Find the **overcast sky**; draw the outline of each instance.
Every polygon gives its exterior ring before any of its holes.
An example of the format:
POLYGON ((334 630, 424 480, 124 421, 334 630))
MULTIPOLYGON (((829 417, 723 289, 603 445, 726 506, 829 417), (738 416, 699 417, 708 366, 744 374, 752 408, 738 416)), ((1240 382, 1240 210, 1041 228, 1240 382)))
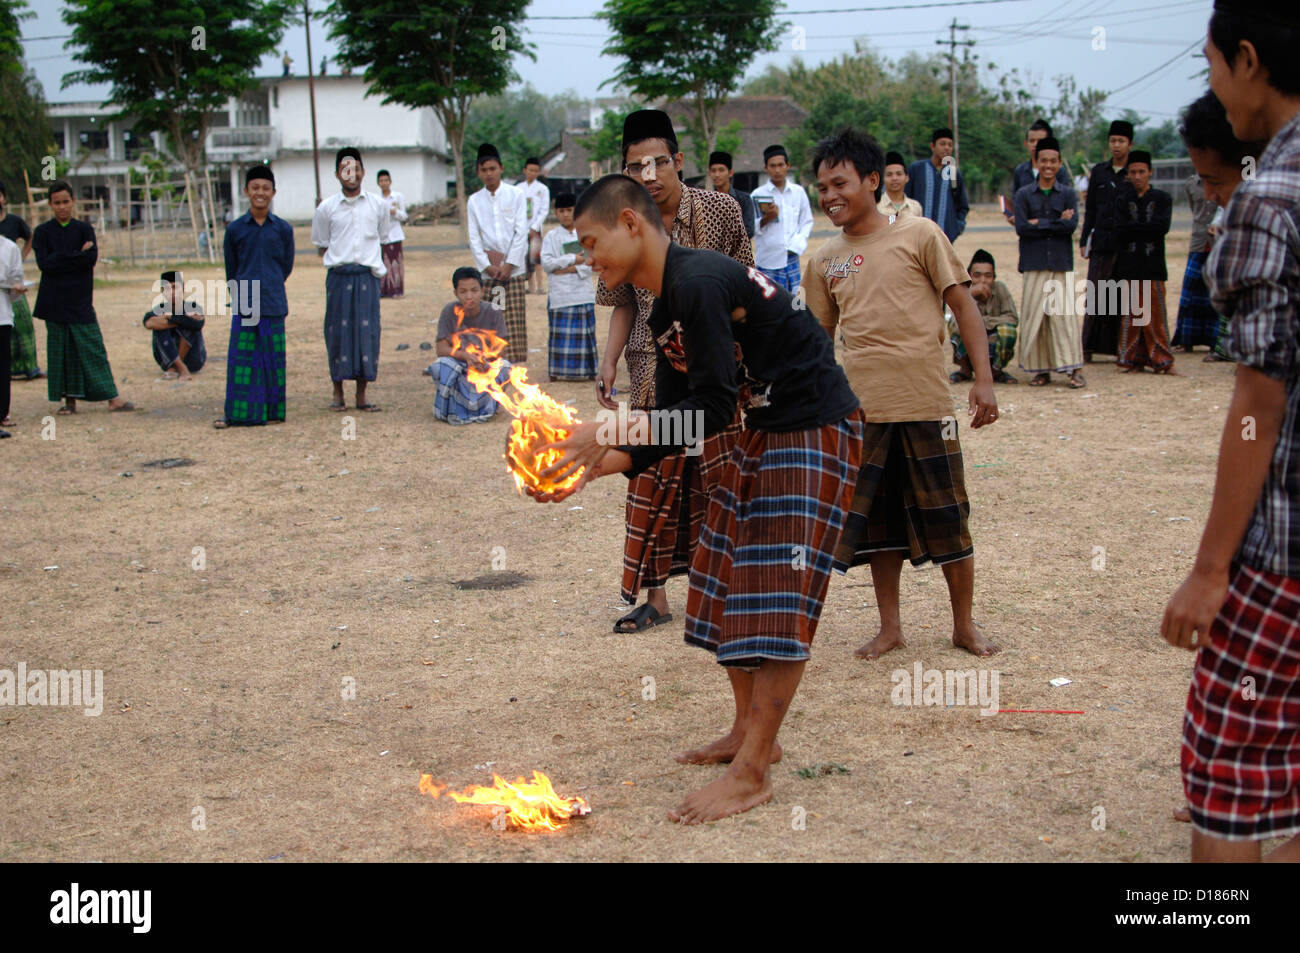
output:
MULTIPOLYGON (((1081 86, 1116 91, 1106 105, 1109 113, 1132 107, 1156 123, 1173 117, 1202 91, 1205 82, 1195 76, 1205 65, 1200 53, 1212 0, 1160 0, 1143 7, 1116 0, 985 0, 919 8, 922 0, 901 0, 909 9, 862 12, 862 7, 890 5, 890 0, 788 0, 782 18, 792 24, 778 51, 757 57, 746 76, 755 77, 770 63, 787 66, 796 56, 813 65, 852 51, 855 36, 865 38, 886 57, 898 58, 913 50, 926 54, 937 50, 953 19, 972 28, 957 35, 975 41, 973 51, 1002 70, 1015 66, 1030 79, 1028 87, 1045 107, 1056 101, 1056 75, 1071 72, 1081 86)), ((597 87, 615 71, 616 61, 599 53, 609 33, 602 22, 590 18, 602 5, 594 0, 535 0, 528 9, 527 37, 536 47, 536 62, 517 57, 516 68, 523 80, 549 95, 571 89, 586 98, 609 94, 597 87)), ((38 73, 50 102, 102 99, 106 89, 80 85, 60 90, 62 76, 78 67, 63 49, 69 30, 60 17, 61 0, 27 0, 36 17, 22 23, 27 61, 38 73)), ((282 44, 295 60, 294 73, 305 73, 306 45, 302 25, 292 29, 282 44)), ((312 42, 315 61, 334 52, 322 23, 313 21, 312 42)), ((263 75, 280 74, 279 55, 264 60, 263 75)), ((325 8, 325 0, 311 0, 313 11, 325 8)))

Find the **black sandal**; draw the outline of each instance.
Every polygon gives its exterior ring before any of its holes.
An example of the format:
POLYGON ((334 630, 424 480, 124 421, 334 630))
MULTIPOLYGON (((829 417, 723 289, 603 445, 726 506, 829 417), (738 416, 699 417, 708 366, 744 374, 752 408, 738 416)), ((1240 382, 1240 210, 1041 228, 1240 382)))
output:
POLYGON ((671 613, 661 613, 648 603, 638 606, 614 624, 613 632, 621 634, 638 632, 670 621, 674 618, 671 613), (629 623, 631 624, 632 628, 620 628, 629 623))

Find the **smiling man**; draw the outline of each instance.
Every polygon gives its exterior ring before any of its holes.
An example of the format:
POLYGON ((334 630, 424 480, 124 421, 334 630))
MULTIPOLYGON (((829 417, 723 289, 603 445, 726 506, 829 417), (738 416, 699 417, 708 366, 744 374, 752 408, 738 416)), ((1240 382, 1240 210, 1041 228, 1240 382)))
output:
MULTIPOLYGON (((730 731, 718 741, 677 757, 679 761, 699 764, 730 763, 723 776, 690 794, 668 816, 674 821, 695 825, 748 810, 772 798, 771 764, 782 756, 776 738, 802 675, 827 590, 832 553, 843 524, 860 458, 862 420, 857 400, 834 356, 833 344, 810 313, 756 269, 709 250, 688 249, 671 241, 658 208, 635 182, 617 175, 601 178, 577 201, 576 228, 593 268, 616 286, 628 282, 656 295, 649 325, 657 348, 658 410, 668 415, 702 415, 706 437, 730 428, 740 401, 745 422, 723 467, 691 565, 685 641, 709 650, 726 669, 733 694, 735 716, 730 731), (745 356, 738 374, 736 352, 745 356)), ((580 424, 559 446, 565 454, 549 472, 560 479, 578 465, 587 467, 575 490, 533 496, 540 501, 562 500, 594 478, 617 472, 638 473, 684 448, 682 443, 609 447, 598 442, 603 423, 580 424)))
POLYGON ((1214 495, 1193 569, 1167 605, 1160 630, 1165 641, 1197 652, 1184 721, 1181 766, 1192 826, 1192 861, 1259 861, 1264 839, 1289 838, 1266 858, 1273 861, 1300 861, 1300 620, 1300 271, 1300 32, 1300 6, 1256 0, 1216 0, 1204 51, 1210 65, 1210 85, 1223 106, 1238 140, 1270 139, 1254 174, 1235 189, 1226 207, 1222 234, 1210 254, 1205 273, 1215 309, 1232 320, 1230 349, 1239 361, 1221 443, 1214 495))

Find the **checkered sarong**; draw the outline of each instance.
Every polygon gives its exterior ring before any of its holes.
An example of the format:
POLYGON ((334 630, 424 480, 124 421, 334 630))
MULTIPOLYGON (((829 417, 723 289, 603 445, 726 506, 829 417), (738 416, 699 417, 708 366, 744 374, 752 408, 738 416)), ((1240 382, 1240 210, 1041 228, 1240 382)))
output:
POLYGON ((227 374, 225 408, 225 419, 230 426, 253 426, 265 424, 269 420, 286 420, 286 379, 285 318, 261 316, 256 324, 244 326, 240 315, 232 317, 232 326, 227 357, 227 374))
POLYGON ((526 317, 527 274, 515 274, 505 282, 489 278, 485 286, 484 300, 503 312, 506 324, 506 337, 509 343, 502 355, 511 364, 526 363, 528 359, 526 317))
POLYGON ((331 377, 332 381, 357 380, 374 381, 377 377, 381 333, 380 310, 380 280, 364 265, 346 264, 328 268, 326 279, 326 308, 324 324, 324 334, 331 377))
POLYGON ((10 375, 15 378, 29 378, 35 375, 39 369, 34 324, 31 312, 25 295, 12 301, 14 321, 10 352, 10 375))
POLYGON ((1184 276, 1180 297, 1176 331, 1171 342, 1172 346, 1183 346, 1190 347, 1203 344, 1214 347, 1218 338, 1219 315, 1214 311, 1203 276, 1203 268, 1209 252, 1190 252, 1184 276))
POLYGON ((836 543, 844 525, 861 459, 863 417, 860 409, 842 421, 815 429, 778 433, 745 429, 740 433, 712 499, 691 566, 685 641, 716 653, 719 664, 752 667, 762 660, 806 661, 825 598, 836 543))
MULTIPOLYGON (((1018 330, 1017 325, 1002 322, 993 330, 987 332, 989 358, 993 371, 1003 370, 1013 359, 1018 330)), ((959 365, 969 354, 959 333, 954 329, 951 334, 951 340, 953 351, 953 363, 959 365)))
POLYGON ((947 421, 917 421, 865 424, 863 439, 862 464, 848 521, 835 552, 835 570, 842 573, 852 566, 868 563, 873 552, 905 550, 914 566, 932 559, 937 565, 973 556, 973 545, 968 528, 969 504, 964 485, 964 467, 954 419, 947 421), (944 439, 944 426, 952 427, 952 439, 944 439))
POLYGON ((738 417, 728 427, 704 441, 700 455, 689 456, 683 452, 667 456, 629 480, 625 509, 626 527, 622 595, 625 601, 633 602, 640 590, 662 588, 670 576, 688 573, 712 492, 717 486, 741 428, 738 417))
POLYGON ((548 310, 549 335, 548 346, 548 370, 550 376, 560 380, 591 380, 597 376, 597 349, 594 304, 589 303, 548 310))
POLYGON ((1181 768, 1192 824, 1203 833, 1226 840, 1259 840, 1300 834, 1300 581, 1240 564, 1234 569, 1227 597, 1208 634, 1208 642, 1199 649, 1187 700, 1181 752, 1181 768))
MULTIPOLYGON (((467 378, 467 364, 456 358, 444 356, 428 367, 427 371, 436 384, 434 411, 435 419, 454 425, 462 425, 491 420, 500 409, 499 403, 489 394, 479 391, 467 378)), ((508 381, 510 365, 504 361, 496 379, 502 385, 508 381)))
POLYGON ((98 323, 64 325, 47 321, 48 396, 51 401, 59 401, 66 397, 91 401, 106 401, 115 398, 118 394, 98 323))
POLYGON ((796 293, 800 285, 801 279, 799 256, 791 252, 787 252, 787 265, 779 269, 759 268, 762 273, 774 281, 791 294, 796 293))

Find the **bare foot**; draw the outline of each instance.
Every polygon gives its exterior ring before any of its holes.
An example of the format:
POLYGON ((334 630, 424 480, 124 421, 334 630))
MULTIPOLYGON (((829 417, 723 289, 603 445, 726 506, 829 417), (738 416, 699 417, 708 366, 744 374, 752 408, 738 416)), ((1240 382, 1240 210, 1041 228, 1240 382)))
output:
POLYGON ((1184 805, 1173 810, 1173 819, 1178 822, 1189 823, 1191 822, 1190 810, 1184 805))
MULTIPOLYGON (((711 744, 676 755, 674 760, 683 764, 711 764, 730 763, 738 752, 744 737, 744 731, 733 730, 729 734, 711 744)), ((783 750, 779 743, 774 743, 770 764, 775 764, 783 758, 783 750)))
POLYGON ((986 639, 972 621, 960 629, 954 628, 952 642, 955 647, 962 648, 979 657, 986 657, 998 654, 1001 650, 1000 646, 986 639))
POLYGON ((890 650, 907 644, 902 635, 901 629, 892 628, 888 630, 882 627, 876 637, 866 643, 855 651, 854 656, 859 659, 872 660, 877 659, 890 650))
POLYGON ((693 792, 675 809, 668 811, 669 820, 688 825, 695 825, 745 812, 770 800, 773 793, 769 771, 765 770, 761 779, 756 779, 732 765, 721 778, 693 792))

